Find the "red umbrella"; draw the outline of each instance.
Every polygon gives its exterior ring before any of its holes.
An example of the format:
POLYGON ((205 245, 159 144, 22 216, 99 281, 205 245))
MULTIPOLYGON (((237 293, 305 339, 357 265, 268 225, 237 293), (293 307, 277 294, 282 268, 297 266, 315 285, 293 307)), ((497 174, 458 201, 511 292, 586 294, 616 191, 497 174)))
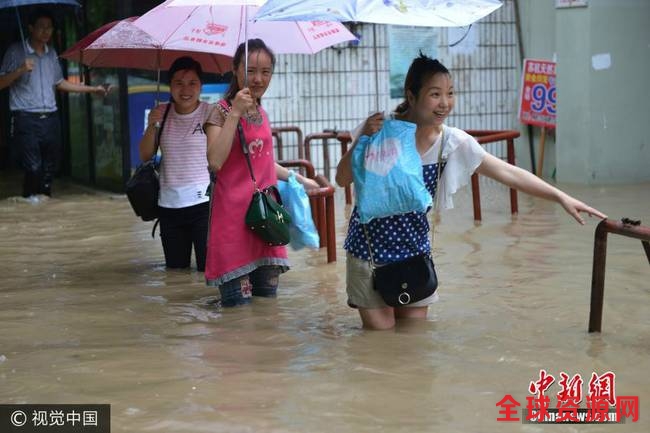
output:
MULTIPOLYGON (((116 25, 120 20, 116 20, 103 25, 82 38, 60 55, 62 58, 84 64, 83 59, 83 50, 87 48, 94 41, 116 25)), ((138 17, 132 17, 125 20, 126 21, 131 21, 138 17)))
POLYGON ((78 62, 91 67, 119 67, 159 71, 168 69, 172 62, 178 57, 189 55, 199 62, 205 72, 224 73, 231 70, 231 57, 226 55, 186 50, 167 49, 149 34, 131 23, 139 17, 131 17, 125 19, 108 23, 95 30, 80 40, 62 54, 62 58, 78 62))

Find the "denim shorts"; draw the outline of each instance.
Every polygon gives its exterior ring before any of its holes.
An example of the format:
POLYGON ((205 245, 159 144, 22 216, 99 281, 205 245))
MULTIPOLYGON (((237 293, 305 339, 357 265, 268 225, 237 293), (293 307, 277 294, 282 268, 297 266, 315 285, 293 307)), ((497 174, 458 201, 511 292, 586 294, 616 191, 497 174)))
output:
POLYGON ((221 305, 224 307, 232 307, 251 303, 252 296, 268 297, 271 298, 276 297, 279 280, 279 276, 281 272, 281 267, 273 265, 274 266, 263 266, 259 267, 250 273, 234 279, 220 285, 219 289, 221 296, 221 305))
MULTIPOLYGON (((374 290, 371 266, 369 261, 362 260, 355 257, 348 253, 346 257, 346 289, 348 297, 348 305, 353 308, 375 309, 389 307, 378 292, 374 290)), ((437 291, 430 296, 417 302, 405 306, 405 308, 414 307, 425 307, 437 301, 438 295, 437 291)))

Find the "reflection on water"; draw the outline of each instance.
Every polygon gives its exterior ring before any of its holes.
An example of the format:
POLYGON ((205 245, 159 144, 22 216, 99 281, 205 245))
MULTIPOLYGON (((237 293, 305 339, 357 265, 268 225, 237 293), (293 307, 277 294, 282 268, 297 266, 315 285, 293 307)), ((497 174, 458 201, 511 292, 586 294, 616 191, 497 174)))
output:
MULTIPOLYGON (((355 311, 345 307, 343 250, 339 249, 337 264, 326 264, 326 251, 291 252, 294 269, 282 277, 279 300, 259 299, 250 307, 222 311, 215 306, 216 292, 204 285, 203 275, 193 271, 166 272, 159 240, 150 239, 151 225, 135 218, 125 198, 59 184, 56 198, 34 205, 13 197, 0 200, 0 324, 0 403, 111 403, 113 432, 415 432, 456 431, 461 432, 546 431, 527 424, 498 422, 497 402, 509 393, 525 406, 528 386, 542 368, 559 378, 559 373, 581 374, 586 383, 592 372, 615 371, 617 394, 640 396, 641 421, 613 427, 595 425, 546 427, 556 432, 649 431, 650 368, 650 267, 637 240, 610 235, 602 335, 586 333, 595 220, 580 228, 555 205, 520 196, 521 215, 513 219, 507 213, 506 193, 498 187, 483 187, 483 224, 473 224, 468 193, 460 193, 459 208, 442 215, 435 242, 441 297, 425 322, 404 323, 388 333, 362 331, 355 311)), ((567 190, 617 219, 624 216, 650 221, 650 184, 602 188, 572 187, 567 190)), ((340 196, 337 205, 339 247, 345 234, 345 211, 340 196)))

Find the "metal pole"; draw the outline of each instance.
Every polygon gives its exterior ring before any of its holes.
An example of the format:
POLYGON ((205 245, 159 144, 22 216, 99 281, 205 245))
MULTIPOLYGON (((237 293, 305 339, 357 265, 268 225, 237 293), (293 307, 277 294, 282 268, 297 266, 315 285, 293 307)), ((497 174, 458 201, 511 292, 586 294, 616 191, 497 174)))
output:
POLYGON ((374 58, 375 80, 375 107, 376 111, 383 111, 379 105, 379 76, 378 57, 377 34, 376 29, 377 25, 373 23, 373 46, 374 58))
POLYGON ((244 10, 244 21, 245 55, 245 74, 244 87, 248 87, 248 38, 247 34, 248 20, 248 8, 247 6, 243 6, 244 10))
MULTIPOLYGON (((515 21, 517 34, 518 46, 519 50, 520 60, 522 64, 525 57, 521 24, 519 5, 519 0, 514 0, 515 21)), ((534 146, 534 131, 532 125, 527 125, 527 129, 529 144, 529 151, 531 163, 531 170, 533 174, 537 174, 535 157, 534 146)))
POLYGON ((23 28, 18 6, 15 6, 15 10, 19 27, 20 34, 21 36, 21 40, 24 50, 25 55, 27 56, 28 52, 27 42, 26 41, 23 28))
POLYGON ((605 219, 598 224, 595 232, 594 251, 592 273, 591 296, 589 320, 588 332, 601 332, 603 303, 607 246, 607 239, 608 233, 616 234, 634 238, 641 240, 646 255, 650 264, 650 227, 640 225, 640 221, 635 222, 630 224, 624 219, 620 221, 605 219))

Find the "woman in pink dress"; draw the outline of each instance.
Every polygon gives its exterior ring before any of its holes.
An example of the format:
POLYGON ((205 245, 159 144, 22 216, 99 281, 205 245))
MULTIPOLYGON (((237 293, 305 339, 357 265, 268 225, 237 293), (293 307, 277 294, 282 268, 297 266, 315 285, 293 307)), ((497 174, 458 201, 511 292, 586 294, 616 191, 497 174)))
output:
MULTIPOLYGON (((276 184, 278 179, 287 180, 288 170, 275 163, 271 130, 267 114, 261 106, 261 98, 269 86, 275 64, 275 56, 261 39, 253 39, 248 41, 248 87, 245 86, 244 44, 238 47, 233 60, 233 79, 223 99, 217 103, 212 116, 216 124, 207 126, 209 169, 217 176, 212 188, 211 207, 205 275, 207 284, 219 288, 221 295, 221 305, 227 307, 251 303, 251 296, 276 297, 279 275, 290 268, 285 246, 268 246, 244 224, 245 215, 255 188, 247 164, 238 130, 240 123, 255 178, 260 189, 276 184)), ((308 188, 319 186, 313 180, 297 175, 298 181, 308 188)))

